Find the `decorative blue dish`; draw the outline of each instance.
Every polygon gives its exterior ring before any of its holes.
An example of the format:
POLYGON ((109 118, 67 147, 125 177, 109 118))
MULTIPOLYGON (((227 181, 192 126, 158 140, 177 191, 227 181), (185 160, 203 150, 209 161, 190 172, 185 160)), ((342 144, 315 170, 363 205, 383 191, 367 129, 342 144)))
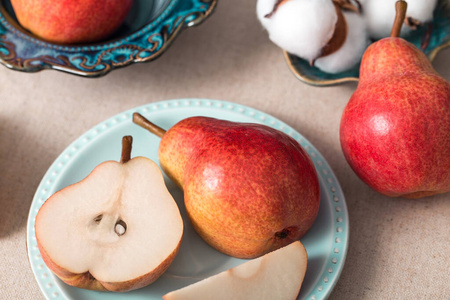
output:
MULTIPOLYGON (((427 32, 430 27, 424 26, 420 27, 405 38, 410 42, 420 49, 422 49, 431 62, 440 50, 450 46, 450 7, 446 4, 446 0, 440 0, 437 7, 434 12, 434 15, 430 33, 427 32), (425 38, 429 33, 429 40, 425 43, 425 38)), ((303 82, 315 86, 327 86, 336 85, 347 82, 357 82, 359 79, 359 64, 344 72, 333 74, 324 72, 316 67, 310 65, 308 61, 291 54, 283 50, 285 59, 289 68, 296 77, 303 82)))
POLYGON ((177 36, 185 29, 199 24, 212 14, 219 0, 135 0, 127 19, 111 38, 103 42, 81 45, 66 45, 50 43, 35 36, 20 26, 9 0, 0 0, 0 62, 7 67, 14 70, 29 72, 36 72, 45 69, 53 69, 87 77, 97 77, 105 75, 115 69, 135 63, 152 61, 161 55, 172 43, 177 36))

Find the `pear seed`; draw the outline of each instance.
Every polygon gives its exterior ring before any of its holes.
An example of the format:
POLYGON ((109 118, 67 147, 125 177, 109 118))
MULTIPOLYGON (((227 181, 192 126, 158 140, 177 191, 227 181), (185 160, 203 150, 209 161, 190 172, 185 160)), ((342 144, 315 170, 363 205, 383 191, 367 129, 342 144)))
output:
POLYGON ((97 224, 99 224, 103 217, 104 216, 100 214, 99 216, 98 214, 98 216, 94 218, 94 222, 97 224))
POLYGON ((118 236, 122 236, 126 232, 127 228, 126 223, 124 221, 120 220, 115 224, 115 232, 118 236))

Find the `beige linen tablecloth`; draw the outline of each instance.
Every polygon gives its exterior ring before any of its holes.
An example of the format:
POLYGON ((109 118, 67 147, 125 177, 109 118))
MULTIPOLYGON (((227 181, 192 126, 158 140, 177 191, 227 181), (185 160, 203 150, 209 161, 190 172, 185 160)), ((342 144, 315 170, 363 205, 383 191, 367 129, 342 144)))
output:
MULTIPOLYGON (((450 299, 450 193, 419 200, 393 199, 382 196, 369 188, 354 174, 344 159, 339 142, 339 125, 341 114, 349 98, 356 87, 355 83, 331 87, 316 87, 305 84, 296 79, 287 67, 281 51, 271 43, 255 16, 256 1, 222 0, 212 17, 200 26, 183 33, 162 57, 152 63, 135 65, 114 71, 105 77, 94 79, 87 79, 55 71, 47 71, 31 74, 12 71, 0 65, 0 299, 44 299, 31 271, 26 252, 26 222, 31 201, 39 183, 49 166, 68 145, 86 131, 102 121, 128 109, 155 101, 182 98, 207 98, 231 101, 258 109, 275 116, 299 131, 322 153, 333 169, 344 191, 350 215, 350 240, 346 264, 330 299, 450 299)), ((450 48, 438 54, 433 64, 441 75, 450 81, 450 48)))

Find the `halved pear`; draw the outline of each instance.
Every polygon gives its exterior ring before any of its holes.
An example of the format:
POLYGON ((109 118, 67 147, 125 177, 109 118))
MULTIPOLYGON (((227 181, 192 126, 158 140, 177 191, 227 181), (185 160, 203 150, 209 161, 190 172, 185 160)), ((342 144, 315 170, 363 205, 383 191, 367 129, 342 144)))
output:
POLYGON ((62 280, 70 285, 95 290, 126 291, 143 287, 155 281, 169 266, 179 250, 183 232, 183 223, 178 207, 165 185, 162 174, 158 166, 148 158, 140 157, 130 159, 131 137, 125 137, 121 162, 109 161, 100 164, 84 179, 57 192, 46 201, 37 214, 35 228, 37 243, 43 259, 47 266, 62 280))
POLYGON ((166 300, 181 300, 202 299, 206 300, 210 299, 219 300, 237 299, 256 300, 272 299, 285 300, 293 300, 297 298, 307 269, 307 252, 299 240, 284 247, 257 258, 244 263, 238 266, 185 287, 171 292, 162 297, 166 300))

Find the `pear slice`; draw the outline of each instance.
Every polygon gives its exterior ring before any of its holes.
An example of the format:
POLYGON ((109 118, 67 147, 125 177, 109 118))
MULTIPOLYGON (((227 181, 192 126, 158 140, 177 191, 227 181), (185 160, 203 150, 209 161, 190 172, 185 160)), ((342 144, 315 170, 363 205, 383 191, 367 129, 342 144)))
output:
POLYGON ((262 300, 267 299, 292 300, 297 298, 304 278, 307 267, 307 252, 299 240, 284 247, 242 264, 238 266, 185 287, 171 292, 162 297, 166 300, 179 300, 203 299, 226 300, 231 299, 262 300))
POLYGON ((183 232, 183 223, 178 207, 165 185, 162 174, 157 164, 147 158, 137 157, 130 159, 132 137, 124 137, 121 162, 109 161, 101 163, 84 179, 57 192, 46 201, 37 214, 35 228, 37 243, 43 259, 47 266, 62 280, 70 285, 82 288, 97 290, 126 291, 143 287, 153 282, 167 269, 179 250, 183 232))

